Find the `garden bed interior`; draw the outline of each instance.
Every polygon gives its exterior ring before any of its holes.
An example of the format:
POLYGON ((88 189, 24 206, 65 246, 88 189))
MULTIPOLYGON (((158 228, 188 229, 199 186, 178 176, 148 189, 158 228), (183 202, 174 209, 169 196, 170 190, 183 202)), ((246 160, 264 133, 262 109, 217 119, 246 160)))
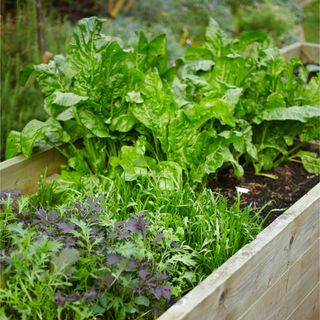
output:
MULTIPOLYGON (((320 261, 319 248, 319 219, 320 197, 320 182, 316 186, 258 235, 256 239, 244 247, 160 317, 161 320, 196 319, 292 319, 319 319, 319 265, 320 261)), ((36 191, 39 178, 45 173, 47 177, 58 172, 60 165, 66 161, 56 150, 48 150, 36 154, 29 159, 19 156, 3 162, 0 166, 1 180, 1 190, 10 189, 20 189, 23 194, 29 194, 36 191)), ((303 43, 298 43, 281 50, 286 58, 298 57, 306 62, 319 63, 319 45, 303 43)))

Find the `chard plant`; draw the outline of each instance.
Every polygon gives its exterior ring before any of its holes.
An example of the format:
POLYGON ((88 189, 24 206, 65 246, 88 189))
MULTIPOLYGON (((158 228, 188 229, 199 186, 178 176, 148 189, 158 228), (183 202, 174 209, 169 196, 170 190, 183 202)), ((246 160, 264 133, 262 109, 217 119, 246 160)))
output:
POLYGON ((293 59, 287 63, 263 32, 246 32, 235 39, 225 35, 214 20, 210 20, 204 45, 198 48, 188 47, 184 57, 178 60, 174 66, 169 66, 165 35, 160 35, 149 41, 144 34, 140 33, 136 44, 130 48, 123 48, 116 39, 100 33, 103 20, 92 17, 81 20, 70 45, 69 54, 65 57, 58 55, 47 65, 39 65, 26 70, 25 78, 33 69, 45 98, 44 107, 49 116, 48 121, 31 120, 21 132, 12 131, 8 136, 6 153, 7 159, 20 153, 30 158, 33 149, 48 145, 56 148, 68 158, 68 167, 80 173, 102 173, 110 177, 121 175, 128 181, 137 180, 140 176, 151 177, 164 188, 180 188, 185 182, 195 186, 205 182, 209 174, 216 173, 221 167, 232 166, 235 174, 241 176, 245 165, 252 164, 258 174, 288 160, 301 161, 309 172, 319 172, 320 161, 316 154, 302 152, 301 148, 308 141, 319 138, 319 76, 306 83, 306 76, 300 61, 293 59), (293 71, 300 70, 296 76, 293 71))

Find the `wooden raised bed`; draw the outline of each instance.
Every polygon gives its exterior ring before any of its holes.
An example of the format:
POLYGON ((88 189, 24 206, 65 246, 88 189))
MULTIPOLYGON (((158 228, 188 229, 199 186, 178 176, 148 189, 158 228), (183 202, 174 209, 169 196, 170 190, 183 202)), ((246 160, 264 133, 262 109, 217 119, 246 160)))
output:
MULTIPOLYGON (((159 320, 177 320, 181 319, 200 320, 214 319, 218 320, 229 319, 245 320, 270 319, 304 320, 319 319, 319 266, 320 262, 319 239, 320 183, 309 192, 257 236, 255 240, 240 250, 207 278, 161 316, 159 320)), ((7 189, 19 189, 24 193, 31 193, 36 190, 39 177, 44 173, 48 176, 58 171, 60 166, 65 160, 56 150, 49 150, 34 155, 30 160, 20 156, 0 163, 0 190, 7 189)), ((286 58, 298 57, 307 62, 320 64, 320 45, 297 43, 281 50, 286 58)))

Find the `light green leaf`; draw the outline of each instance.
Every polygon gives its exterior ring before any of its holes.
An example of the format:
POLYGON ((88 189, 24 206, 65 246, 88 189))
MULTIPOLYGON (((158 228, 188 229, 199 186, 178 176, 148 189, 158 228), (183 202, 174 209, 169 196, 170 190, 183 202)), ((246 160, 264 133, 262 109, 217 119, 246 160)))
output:
POLYGON ((20 153, 21 153, 21 133, 17 131, 11 130, 13 131, 10 131, 7 137, 6 144, 6 148, 5 155, 6 159, 9 159, 15 156, 20 153))
POLYGON ((286 104, 282 95, 276 92, 268 96, 267 101, 267 108, 270 109, 285 108, 286 106, 286 104))
POLYGON ((33 147, 38 143, 48 138, 51 141, 59 141, 59 136, 62 137, 63 135, 63 131, 61 126, 58 121, 54 120, 53 118, 49 118, 46 122, 44 122, 37 120, 31 120, 23 129, 21 133, 21 150, 23 154, 27 157, 31 157, 33 147))
POLYGON ((222 33, 220 28, 217 22, 212 18, 210 18, 205 37, 206 39, 206 44, 208 48, 214 55, 218 55, 221 53, 222 45, 222 33))
POLYGON ((77 112, 80 120, 83 125, 88 129, 95 135, 100 138, 109 137, 110 135, 107 127, 103 121, 103 117, 96 114, 88 110, 84 109, 78 109, 77 112))
POLYGON ((79 251, 74 248, 66 247, 60 252, 52 257, 53 268, 54 272, 62 272, 67 275, 68 275, 72 274, 74 270, 73 265, 78 261, 79 257, 79 251))
POLYGON ((80 96, 69 92, 65 93, 58 91, 57 90, 54 94, 54 98, 52 103, 58 105, 66 107, 70 107, 79 104, 80 102, 84 102, 88 100, 88 97, 80 96))
POLYGON ((218 99, 209 97, 206 97, 201 100, 199 104, 194 105, 187 113, 188 117, 196 128, 200 128, 204 123, 213 118, 217 119, 225 124, 232 126, 236 125, 235 124, 234 115, 234 104, 233 104, 222 99, 218 99))
POLYGON ((62 112, 58 115, 57 115, 56 119, 59 121, 65 121, 70 120, 74 118, 74 115, 71 107, 62 112))
POLYGON ((213 67, 214 63, 212 60, 196 60, 189 62, 187 66, 188 68, 189 69, 193 71, 208 71, 213 67))
POLYGON ((299 151, 294 157, 300 157, 302 161, 302 163, 305 169, 310 173, 316 174, 320 174, 320 157, 314 152, 303 151, 299 151))
POLYGON ((138 103, 136 104, 142 103, 144 102, 140 94, 140 92, 134 91, 130 91, 132 92, 128 92, 126 97, 126 101, 129 103, 138 103))
POLYGON ((320 118, 320 107, 316 106, 293 106, 286 108, 279 108, 271 110, 266 110, 260 115, 256 118, 254 120, 255 123, 259 124, 263 121, 272 121, 277 120, 275 121, 286 120, 294 120, 302 122, 306 122, 310 119, 315 118, 320 118))
POLYGON ((242 167, 234 157, 230 151, 228 147, 224 147, 222 150, 222 155, 225 163, 226 162, 230 162, 233 167, 235 175, 238 176, 243 176, 244 172, 243 168, 242 167))
POLYGON ((121 114, 120 116, 116 117, 113 118, 111 122, 110 128, 112 131, 127 132, 131 130, 138 121, 133 115, 129 114, 121 114))
POLYGON ((180 189, 182 185, 182 170, 181 166, 177 163, 172 161, 162 161, 157 164, 155 168, 155 172, 156 174, 155 179, 160 188, 164 190, 171 190, 180 189))
MULTIPOLYGON (((144 150, 135 146, 134 147, 130 146, 124 146, 121 148, 119 164, 123 168, 125 178, 127 181, 131 181, 135 180, 140 176, 147 176, 150 174, 150 170, 154 168, 156 161, 152 158, 144 156, 144 150)), ((113 163, 116 164, 116 161, 113 160, 113 163)))

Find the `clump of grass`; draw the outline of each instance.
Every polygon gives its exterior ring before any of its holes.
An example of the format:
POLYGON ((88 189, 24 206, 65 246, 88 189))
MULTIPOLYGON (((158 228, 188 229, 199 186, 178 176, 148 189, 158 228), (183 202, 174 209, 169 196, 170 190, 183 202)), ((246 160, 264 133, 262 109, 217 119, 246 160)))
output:
POLYGON ((2 315, 31 319, 33 314, 46 319, 83 319, 104 317, 122 319, 130 315, 147 319, 152 318, 191 289, 244 245, 253 239, 261 228, 261 220, 251 207, 241 209, 238 197, 232 206, 228 205, 226 198, 208 189, 197 192, 187 185, 181 190, 163 190, 149 180, 142 180, 137 183, 129 183, 119 177, 113 180, 100 176, 76 176, 66 172, 50 186, 40 183, 40 192, 30 197, 20 197, 15 193, 0 195, 1 216, 0 225, 2 237, 0 263, 4 269, 0 294, 2 315), (23 265, 18 258, 23 257, 23 265))

